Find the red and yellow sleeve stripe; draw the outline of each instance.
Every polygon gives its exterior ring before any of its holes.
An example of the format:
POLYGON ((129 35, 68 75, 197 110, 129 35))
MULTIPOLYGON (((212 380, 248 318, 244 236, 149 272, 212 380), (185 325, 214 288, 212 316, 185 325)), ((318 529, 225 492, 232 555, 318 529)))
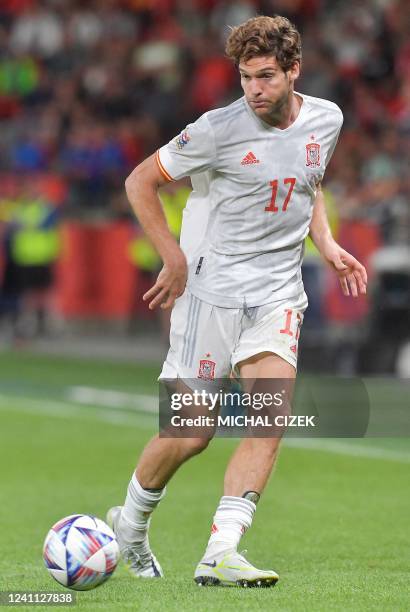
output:
POLYGON ((165 179, 169 181, 173 181, 174 180, 172 176, 168 173, 162 164, 159 156, 159 152, 157 149, 155 156, 159 169, 162 175, 165 179))

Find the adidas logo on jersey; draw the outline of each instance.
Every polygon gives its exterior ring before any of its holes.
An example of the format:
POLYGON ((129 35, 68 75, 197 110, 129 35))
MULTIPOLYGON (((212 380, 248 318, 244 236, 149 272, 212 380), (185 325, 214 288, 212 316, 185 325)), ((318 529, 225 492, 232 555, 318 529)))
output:
POLYGON ((261 162, 256 158, 256 157, 253 152, 250 151, 242 160, 241 163, 241 165, 246 165, 257 164, 261 162))

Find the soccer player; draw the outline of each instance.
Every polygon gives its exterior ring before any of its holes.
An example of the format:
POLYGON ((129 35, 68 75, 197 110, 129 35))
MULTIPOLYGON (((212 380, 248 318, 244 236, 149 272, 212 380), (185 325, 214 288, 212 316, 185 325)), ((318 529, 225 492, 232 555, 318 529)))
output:
MULTIPOLYGON (((164 262, 155 284, 144 296, 150 307, 172 308, 170 347, 160 378, 168 379, 222 379, 233 369, 244 379, 293 379, 296 374, 298 337, 307 303, 301 273, 304 241, 309 232, 323 259, 335 270, 344 295, 365 293, 367 280, 365 268, 334 241, 329 228, 320 185, 342 127, 342 113, 335 103, 294 92, 294 84, 300 73, 301 43, 299 32, 285 17, 258 16, 231 30, 225 49, 239 70, 244 96, 224 108, 209 111, 137 167, 126 181, 127 196, 142 226, 164 262), (179 247, 167 226, 157 193, 163 183, 190 176, 193 189, 185 210, 179 247)), ((279 437, 263 438, 242 438, 228 465, 224 481, 224 493, 216 510, 207 548, 194 574, 197 584, 272 585, 279 579, 275 570, 258 570, 236 551, 242 535, 251 525, 258 501, 271 472, 278 451, 279 437)), ((169 438, 156 436, 146 445, 128 487, 125 504, 111 509, 108 517, 114 527, 124 559, 137 577, 161 577, 162 569, 150 548, 148 534, 151 514, 165 494, 165 486, 182 463, 205 448, 209 440, 205 437, 169 438)))

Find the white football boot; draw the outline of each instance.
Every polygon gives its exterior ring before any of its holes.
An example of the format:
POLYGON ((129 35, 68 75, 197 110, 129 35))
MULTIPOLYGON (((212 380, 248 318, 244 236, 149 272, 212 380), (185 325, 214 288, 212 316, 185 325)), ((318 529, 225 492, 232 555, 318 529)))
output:
POLYGON ((195 571, 194 578, 195 582, 200 586, 215 586, 219 585, 230 586, 253 587, 267 587, 274 586, 279 579, 279 575, 274 570, 261 570, 254 567, 243 555, 246 551, 241 554, 236 551, 225 551, 214 557, 204 557, 198 565, 195 571))
POLYGON ((155 556, 151 551, 147 534, 143 540, 139 542, 130 541, 125 538, 120 527, 120 519, 122 506, 115 506, 110 509, 107 514, 107 522, 114 532, 116 536, 122 557, 130 572, 136 577, 149 578, 158 578, 163 577, 163 571, 155 556))

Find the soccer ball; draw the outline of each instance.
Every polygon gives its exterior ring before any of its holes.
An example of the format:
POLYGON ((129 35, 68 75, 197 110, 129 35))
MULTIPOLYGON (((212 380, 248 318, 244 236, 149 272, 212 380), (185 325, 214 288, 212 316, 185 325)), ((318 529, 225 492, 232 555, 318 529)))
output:
POLYGON ((115 535, 108 525, 96 517, 89 515, 76 514, 65 517, 56 523, 49 531, 44 542, 43 553, 44 562, 50 575, 63 586, 76 590, 89 590, 98 586, 107 580, 115 570, 119 560, 119 548, 115 535))

